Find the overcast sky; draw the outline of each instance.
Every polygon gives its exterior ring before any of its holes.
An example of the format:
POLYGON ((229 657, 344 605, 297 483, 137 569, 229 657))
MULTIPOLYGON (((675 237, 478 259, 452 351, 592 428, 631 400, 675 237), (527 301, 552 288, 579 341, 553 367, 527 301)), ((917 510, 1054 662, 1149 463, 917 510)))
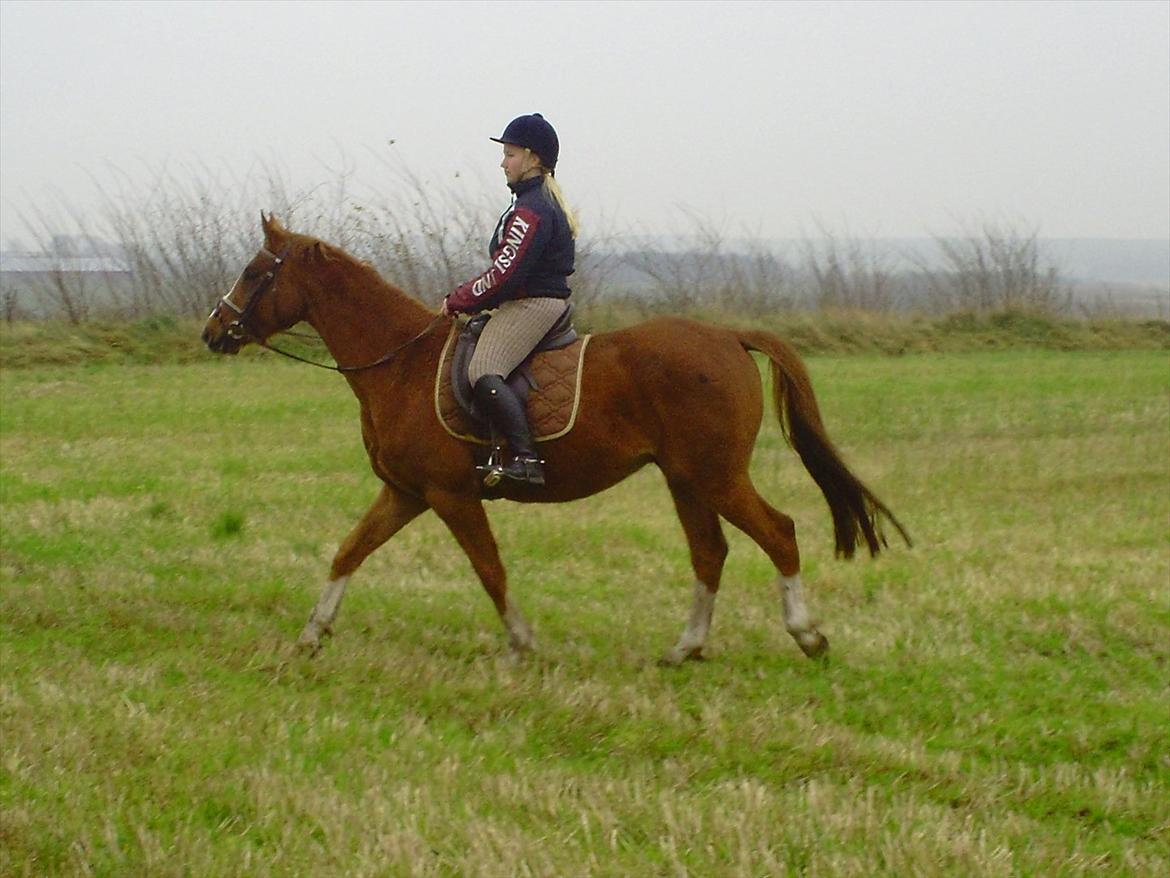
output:
POLYGON ((558 179, 586 220, 656 233, 683 227, 685 211, 700 212, 737 232, 799 238, 819 224, 865 237, 941 234, 974 217, 1024 221, 1049 237, 1170 237, 1170 2, 918 3, 555 2, 301 3, 198 2, 62 3, 0 1, 0 239, 19 237, 18 211, 53 191, 85 207, 90 175, 112 165, 132 174, 163 164, 223 166, 245 176, 260 157, 288 169, 294 188, 312 186, 340 154, 366 168, 367 157, 391 149, 420 176, 442 179, 461 172, 504 191, 498 146, 488 141, 515 115, 539 110, 556 126, 562 142, 558 179))

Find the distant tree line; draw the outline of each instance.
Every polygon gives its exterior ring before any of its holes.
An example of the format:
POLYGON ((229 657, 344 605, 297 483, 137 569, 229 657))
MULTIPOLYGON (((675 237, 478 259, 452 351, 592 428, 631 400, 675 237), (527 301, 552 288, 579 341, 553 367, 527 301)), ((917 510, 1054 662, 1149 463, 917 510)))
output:
MULTIPOLYGON (((293 191, 281 169, 263 166, 242 180, 210 168, 157 171, 146 184, 112 169, 98 182, 99 208, 86 214, 63 203, 23 215, 26 230, 45 259, 38 271, 5 272, 0 301, 6 320, 46 316, 75 322, 110 315, 202 317, 227 289, 259 244, 259 209, 273 210, 290 229, 311 233, 373 264, 385 277, 431 305, 485 264, 487 225, 499 209, 498 199, 456 176, 442 182, 423 178, 401 164, 387 160, 384 190, 356 194, 352 163, 329 169, 326 182, 307 191, 293 191), (80 252, 104 256, 104 270, 82 270, 73 258, 80 252)), ((753 316, 778 311, 851 311, 937 314, 1018 311, 1053 316, 1070 314, 1074 304, 1059 268, 1043 258, 1036 229, 1012 223, 979 222, 948 236, 935 236, 933 256, 893 253, 875 243, 822 228, 796 248, 781 249, 762 241, 733 239, 727 230, 697 214, 681 213, 687 227, 667 243, 651 235, 621 234, 588 226, 579 242, 574 294, 578 303, 619 302, 637 314, 721 310, 753 316)))

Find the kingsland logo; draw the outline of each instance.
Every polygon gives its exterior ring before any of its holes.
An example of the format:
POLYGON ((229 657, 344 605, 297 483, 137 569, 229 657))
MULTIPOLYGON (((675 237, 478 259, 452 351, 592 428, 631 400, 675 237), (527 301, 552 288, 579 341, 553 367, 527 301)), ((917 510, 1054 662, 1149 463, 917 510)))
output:
POLYGON ((494 260, 491 269, 474 282, 471 293, 479 298, 495 287, 501 280, 500 275, 504 275, 513 264, 526 235, 532 226, 518 214, 514 214, 509 225, 504 243, 494 260))

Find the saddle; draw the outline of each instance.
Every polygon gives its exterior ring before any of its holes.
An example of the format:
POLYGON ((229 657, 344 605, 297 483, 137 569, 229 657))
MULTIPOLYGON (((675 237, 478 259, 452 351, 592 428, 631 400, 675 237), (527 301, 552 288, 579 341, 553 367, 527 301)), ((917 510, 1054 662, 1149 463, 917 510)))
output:
MULTIPOLYGON (((579 403, 581 366, 590 336, 579 336, 572 323, 573 309, 571 304, 525 360, 506 379, 507 384, 527 407, 530 425, 536 441, 545 441, 565 435, 573 427, 579 403)), ((435 396, 436 414, 448 432, 458 438, 486 445, 491 443, 490 429, 486 420, 475 409, 472 389, 468 376, 468 366, 490 314, 480 314, 461 326, 453 326, 439 360, 435 396)))

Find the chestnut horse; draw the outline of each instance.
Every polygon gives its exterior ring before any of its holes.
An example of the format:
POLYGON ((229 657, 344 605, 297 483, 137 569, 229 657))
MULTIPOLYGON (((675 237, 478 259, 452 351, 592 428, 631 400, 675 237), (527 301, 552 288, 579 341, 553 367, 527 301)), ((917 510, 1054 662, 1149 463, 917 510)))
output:
MULTIPOLYGON (((522 502, 560 503, 592 495, 614 485, 652 461, 663 472, 689 545, 695 578, 692 607, 680 638, 662 659, 670 665, 702 656, 728 546, 721 528, 721 517, 749 535, 774 562, 786 629, 810 658, 826 653, 828 642, 815 626, 803 598, 794 522, 760 498, 747 471, 763 413, 762 381, 750 351, 762 352, 770 361, 776 407, 785 436, 824 495, 833 517, 837 555, 851 557, 862 539, 873 555, 885 544, 880 525, 886 518, 910 544, 908 536, 891 512, 847 468, 825 432, 805 365, 789 345, 770 333, 720 328, 685 319, 661 319, 592 337, 584 362, 579 417, 571 432, 543 444, 547 485, 501 485, 502 497, 522 502)), ((381 278, 372 267, 319 240, 284 229, 276 220, 261 215, 265 243, 209 317, 201 338, 213 352, 233 354, 250 341, 266 345, 270 336, 303 321, 315 328, 359 401, 362 437, 374 472, 383 483, 378 497, 340 546, 332 562, 329 579, 298 641, 299 646, 315 654, 333 626, 349 578, 370 554, 426 509, 433 510, 452 532, 489 594, 517 654, 534 648, 534 637, 507 587, 506 574, 483 506, 484 494, 471 445, 448 434, 435 415, 432 384, 450 323, 381 278)))

